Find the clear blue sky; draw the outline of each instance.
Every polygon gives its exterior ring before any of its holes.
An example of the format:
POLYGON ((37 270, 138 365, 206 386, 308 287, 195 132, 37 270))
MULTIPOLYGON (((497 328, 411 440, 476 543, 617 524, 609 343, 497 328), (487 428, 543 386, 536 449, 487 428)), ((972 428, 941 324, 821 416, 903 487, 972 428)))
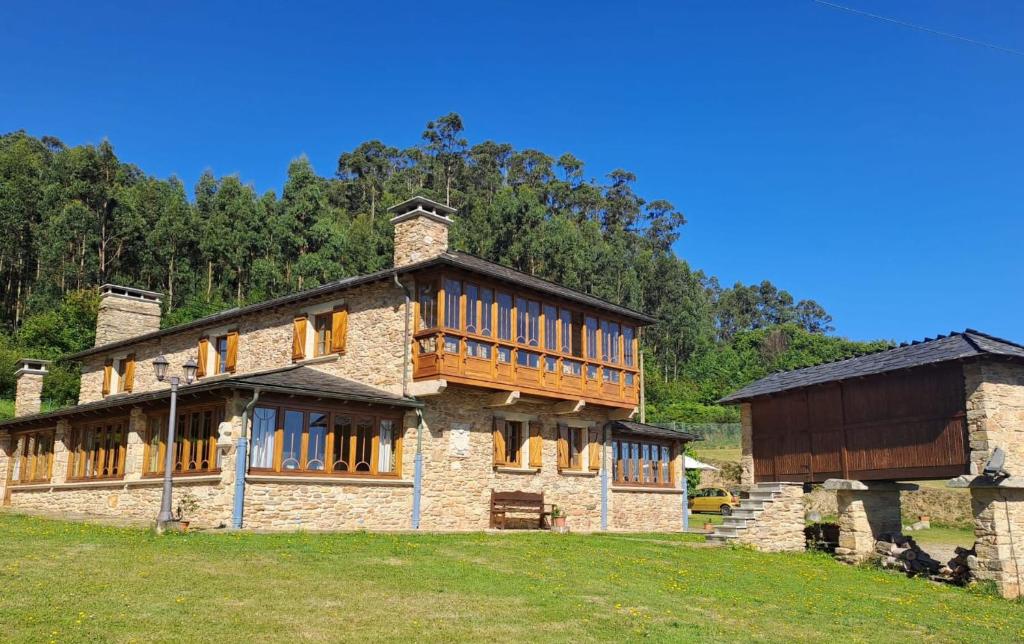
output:
MULTIPOLYGON (((417 143, 427 119, 452 111, 462 113, 471 142, 493 139, 558 155, 571 150, 597 178, 618 166, 637 173, 642 196, 669 199, 690 218, 676 250, 694 266, 719 277, 723 284, 771 280, 800 298, 816 298, 834 315, 838 333, 854 338, 911 339, 971 326, 1024 342, 1024 57, 865 18, 804 0, 677 0, 661 3, 452 2, 340 3, 148 3, 6 3, 0 11, 0 131, 23 129, 77 144, 111 139, 121 157, 158 176, 180 175, 190 187, 206 167, 219 175, 236 173, 260 190, 281 188, 288 161, 305 152, 321 174, 333 174, 339 153, 373 137, 401 147, 417 143)), ((841 4, 1024 51, 1024 4, 1013 0, 840 0, 841 4)))

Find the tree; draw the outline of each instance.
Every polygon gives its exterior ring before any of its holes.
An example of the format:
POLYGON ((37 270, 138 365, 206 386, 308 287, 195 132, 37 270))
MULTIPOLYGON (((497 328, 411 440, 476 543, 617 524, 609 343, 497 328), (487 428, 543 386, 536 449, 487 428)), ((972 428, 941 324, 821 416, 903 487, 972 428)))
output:
POLYGON ((444 188, 445 204, 450 206, 452 185, 456 172, 462 164, 466 153, 467 140, 459 136, 464 129, 461 117, 456 113, 450 113, 446 115, 428 123, 422 137, 426 144, 426 150, 434 159, 442 174, 444 188))

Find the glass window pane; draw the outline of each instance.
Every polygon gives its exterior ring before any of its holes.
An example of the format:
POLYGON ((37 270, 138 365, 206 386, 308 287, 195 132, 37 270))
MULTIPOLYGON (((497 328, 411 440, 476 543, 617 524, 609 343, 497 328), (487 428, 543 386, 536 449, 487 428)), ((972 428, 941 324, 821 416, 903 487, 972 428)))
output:
POLYGON ((304 416, 303 412, 292 410, 286 410, 284 414, 282 456, 281 466, 283 470, 295 470, 299 468, 300 464, 302 435, 304 416))
POLYGON ((492 336, 492 307, 494 298, 493 291, 487 288, 480 289, 480 311, 479 332, 481 335, 492 336))
POLYGON ((372 418, 361 418, 357 421, 356 428, 355 471, 360 472, 370 472, 372 459, 372 444, 374 429, 374 422, 372 418))
POLYGON ((460 310, 461 290, 461 282, 457 280, 444 279, 445 301, 445 310, 444 315, 446 327, 454 329, 461 329, 461 314, 460 310))
POLYGON ((323 471, 325 468, 325 460, 326 438, 328 425, 327 420, 327 414, 318 412, 310 412, 309 417, 308 442, 307 449, 306 469, 310 471, 323 471))
POLYGON ((512 310, 513 300, 510 294, 498 292, 498 338, 504 340, 512 340, 512 310))
POLYGON ((585 321, 586 327, 587 358, 591 359, 595 359, 598 357, 597 334, 597 319, 593 317, 587 316, 585 321))
POLYGON ((624 326, 622 330, 624 345, 623 353, 625 365, 632 367, 634 364, 634 354, 633 347, 634 331, 633 327, 624 326))
POLYGON ((479 315, 479 287, 474 284, 468 283, 465 285, 466 305, 466 331, 470 333, 478 333, 479 315))
POLYGON ((351 458, 352 422, 350 416, 340 415, 335 415, 334 420, 334 429, 332 464, 332 471, 337 472, 351 471, 351 458))
POLYGON ((437 298, 434 285, 430 283, 419 285, 418 293, 419 313, 419 323, 421 329, 427 329, 437 327, 437 298))
POLYGON ((559 325, 558 321, 557 308, 550 305, 544 305, 545 333, 545 340, 544 345, 547 350, 554 351, 558 351, 558 331, 559 325))
POLYGON ((393 420, 382 419, 380 422, 380 433, 378 453, 378 464, 377 469, 378 473, 390 473, 395 471, 395 465, 394 458, 396 449, 397 433, 395 430, 395 424, 393 420))
POLYGON ((250 460, 250 466, 254 468, 272 468, 274 456, 274 442, 277 423, 277 412, 275 408, 257 407, 254 412, 252 434, 252 440, 250 460))

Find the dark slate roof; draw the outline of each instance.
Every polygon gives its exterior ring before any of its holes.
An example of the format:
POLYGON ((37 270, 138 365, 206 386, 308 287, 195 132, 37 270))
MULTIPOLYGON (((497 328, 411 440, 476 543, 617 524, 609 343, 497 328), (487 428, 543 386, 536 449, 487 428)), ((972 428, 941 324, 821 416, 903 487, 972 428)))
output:
POLYGON ((703 440, 701 437, 691 433, 632 421, 614 421, 612 424, 613 431, 619 434, 630 434, 644 436, 650 436, 687 441, 703 440))
POLYGON ((85 357, 192 329, 213 326, 240 317, 283 306, 314 299, 383 279, 391 279, 394 274, 404 274, 437 266, 447 265, 569 300, 601 310, 608 311, 635 321, 640 324, 648 324, 656 322, 655 318, 627 308, 613 304, 599 298, 474 256, 460 251, 449 251, 430 259, 398 268, 342 279, 310 289, 246 306, 229 309, 203 318, 123 340, 94 347, 65 356, 65 360, 78 360, 85 357))
POLYGON ((921 366, 984 356, 1024 359, 1024 346, 971 329, 960 332, 952 332, 947 336, 940 336, 861 356, 794 370, 775 373, 756 381, 721 399, 720 403, 733 404, 759 396, 815 385, 921 366))
MULTIPOLYGON (((346 401, 413 407, 423 406, 419 401, 323 372, 309 366, 293 365, 284 368, 225 377, 213 377, 179 388, 179 397, 187 397, 225 389, 254 390, 258 388, 263 392, 302 395, 346 401)), ((137 406, 170 398, 170 387, 160 390, 140 393, 111 395, 101 400, 47 412, 18 417, 0 422, 0 430, 42 425, 59 419, 73 417, 93 412, 107 411, 137 406)))

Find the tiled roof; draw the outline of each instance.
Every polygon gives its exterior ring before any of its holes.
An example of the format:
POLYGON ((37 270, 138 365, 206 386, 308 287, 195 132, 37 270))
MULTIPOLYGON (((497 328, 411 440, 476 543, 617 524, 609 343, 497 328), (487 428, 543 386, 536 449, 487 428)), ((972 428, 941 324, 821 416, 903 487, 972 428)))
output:
POLYGON ((971 329, 960 332, 953 332, 946 336, 938 336, 869 354, 794 370, 775 373, 754 382, 723 398, 718 402, 728 404, 736 403, 755 397, 793 389, 909 368, 988 355, 1009 358, 1024 359, 1024 346, 971 329))
POLYGON ((661 427, 633 421, 614 421, 611 428, 618 433, 623 434, 631 434, 645 436, 650 436, 688 441, 702 440, 702 438, 694 434, 684 431, 661 427))
MULTIPOLYGON (((222 389, 260 390, 267 392, 313 396, 332 399, 409 407, 422 406, 418 401, 323 372, 306 365, 292 365, 282 368, 227 377, 213 377, 179 388, 179 397, 186 397, 222 389)), ((164 389, 140 393, 112 395, 97 401, 47 412, 0 421, 0 430, 17 428, 28 425, 37 425, 83 414, 136 406, 170 398, 170 386, 164 389)))
POLYGON ((78 360, 82 358, 192 329, 214 326, 233 319, 271 309, 313 299, 383 279, 391 279, 394 274, 404 274, 441 265, 453 266, 471 272, 481 274, 526 288, 549 294, 598 309, 608 311, 643 324, 655 323, 656 319, 641 313, 606 301, 594 296, 458 251, 448 251, 436 257, 417 263, 335 281, 313 288, 242 307, 232 308, 206 317, 120 341, 94 347, 65 356, 65 360, 78 360))

